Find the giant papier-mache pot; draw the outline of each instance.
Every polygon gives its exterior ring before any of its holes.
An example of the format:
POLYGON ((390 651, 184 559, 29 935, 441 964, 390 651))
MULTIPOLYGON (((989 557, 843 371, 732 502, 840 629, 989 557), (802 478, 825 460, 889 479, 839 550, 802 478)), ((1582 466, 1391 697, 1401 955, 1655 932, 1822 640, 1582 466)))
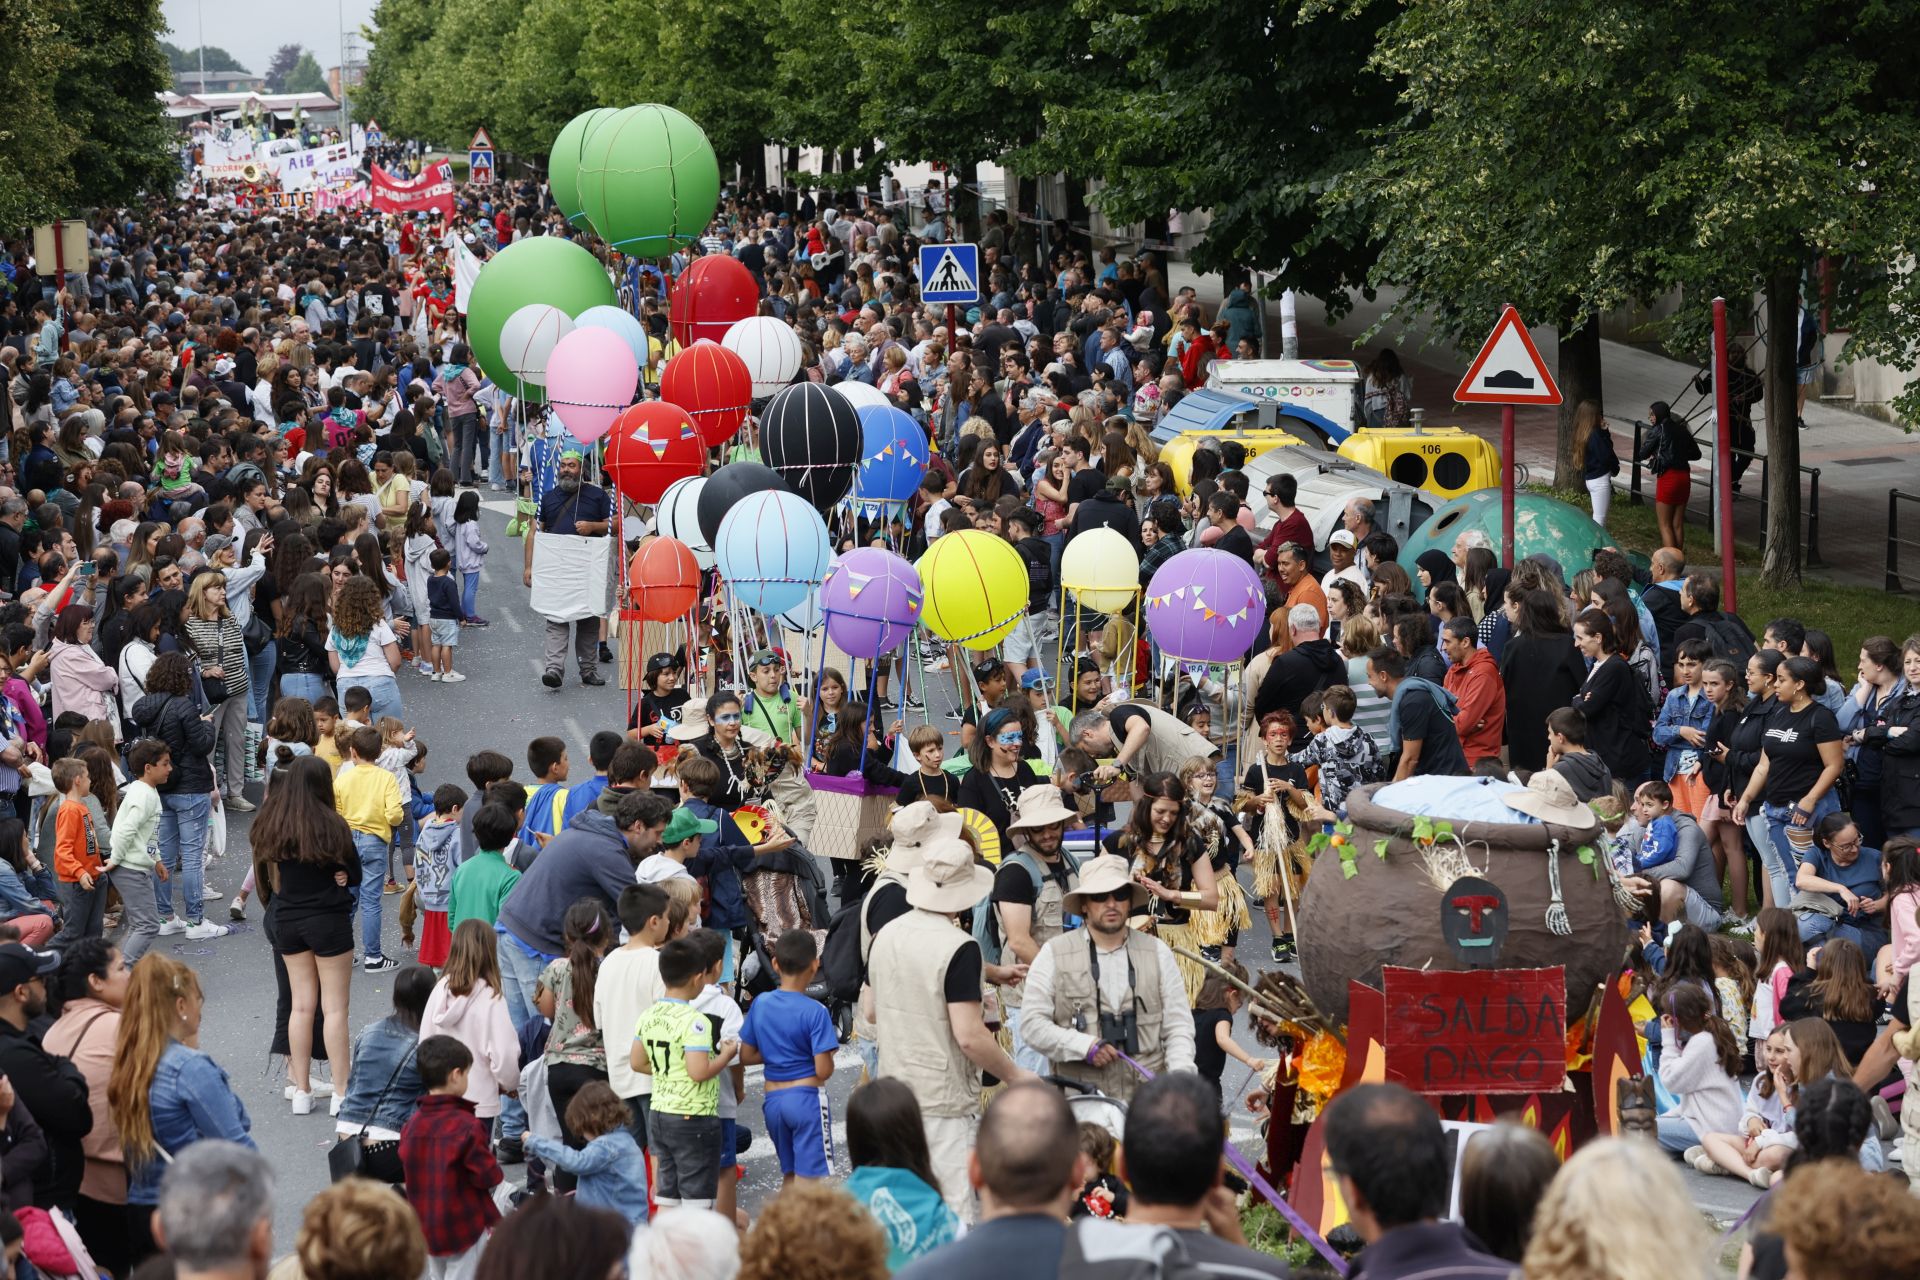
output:
MULTIPOLYGON (((1355 790, 1347 800, 1356 875, 1343 876, 1338 849, 1325 849, 1316 860, 1300 905, 1298 926, 1303 982, 1319 1009, 1337 1022, 1347 1021, 1349 979, 1380 989, 1383 965, 1450 970, 1464 969, 1442 937, 1442 887, 1434 882, 1411 835, 1415 816, 1373 804, 1379 783, 1355 790), (1385 859, 1375 856, 1376 842, 1385 837, 1389 842, 1385 859)), ((1507 896, 1510 928, 1497 965, 1510 969, 1565 966, 1568 1019, 1578 1018, 1589 1007, 1597 989, 1621 964, 1629 941, 1628 927, 1605 868, 1604 831, 1597 825, 1584 829, 1538 824, 1450 820, 1478 874, 1497 885, 1507 896), (1570 935, 1555 934, 1547 924, 1552 897, 1549 872, 1551 842, 1560 840, 1559 878, 1570 935), (1581 863, 1577 852, 1583 844, 1595 850, 1592 866, 1581 863)))

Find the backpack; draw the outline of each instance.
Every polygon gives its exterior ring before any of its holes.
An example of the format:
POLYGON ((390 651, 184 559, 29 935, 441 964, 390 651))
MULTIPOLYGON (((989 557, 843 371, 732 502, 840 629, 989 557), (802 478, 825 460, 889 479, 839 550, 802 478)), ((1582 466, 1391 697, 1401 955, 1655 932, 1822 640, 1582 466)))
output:
POLYGON ((1729 660, 1741 671, 1757 650, 1757 646, 1748 630, 1737 618, 1724 614, 1711 620, 1703 615, 1692 618, 1702 629, 1715 658, 1729 660))
POLYGON ((1058 1272, 1059 1280, 1189 1280, 1222 1275, 1244 1276, 1258 1274, 1241 1265, 1217 1268, 1193 1257, 1181 1236, 1171 1228, 1127 1223, 1089 1216, 1073 1221, 1065 1235, 1058 1272))
POLYGON ((824 944, 821 948, 818 980, 834 1000, 850 1003, 857 999, 866 976, 866 965, 861 955, 861 930, 865 897, 843 905, 833 916, 827 928, 824 944))
MULTIPOLYGON (((1002 960, 1005 940, 1001 933, 997 913, 993 908, 991 894, 973 913, 972 935, 980 946, 985 964, 998 965, 1002 960)), ((1043 886, 1046 874, 1033 854, 1024 850, 1004 856, 1001 866, 1017 865, 1028 873, 1037 896, 1043 886)), ((1079 860, 1062 848, 1061 857, 1071 875, 1077 875, 1080 865, 1079 860)))
POLYGON ((1690 463, 1698 460, 1703 456, 1699 441, 1684 424, 1679 424, 1673 436, 1677 451, 1675 460, 1681 463, 1690 463))

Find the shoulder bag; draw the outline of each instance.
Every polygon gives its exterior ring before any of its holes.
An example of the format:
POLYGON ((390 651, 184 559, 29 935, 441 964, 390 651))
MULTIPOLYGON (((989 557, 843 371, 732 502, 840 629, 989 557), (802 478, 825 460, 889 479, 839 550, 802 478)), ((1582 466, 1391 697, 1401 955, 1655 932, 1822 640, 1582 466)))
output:
POLYGON ((398 1077, 417 1052, 417 1043, 396 1067, 377 1097, 370 1116, 357 1133, 340 1139, 328 1152, 328 1162, 331 1181, 338 1182, 350 1177, 367 1176, 368 1154, 366 1150, 365 1135, 398 1077))

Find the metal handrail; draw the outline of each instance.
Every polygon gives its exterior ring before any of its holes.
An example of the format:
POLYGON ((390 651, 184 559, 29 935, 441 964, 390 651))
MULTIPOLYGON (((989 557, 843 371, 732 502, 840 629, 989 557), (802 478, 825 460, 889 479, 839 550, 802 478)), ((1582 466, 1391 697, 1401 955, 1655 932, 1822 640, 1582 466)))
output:
POLYGON ((1898 511, 1901 500, 1920 504, 1920 494, 1907 493, 1894 489, 1889 492, 1886 544, 1885 589, 1890 592, 1899 592, 1904 590, 1897 572, 1898 549, 1902 546, 1920 549, 1920 541, 1900 539, 1898 532, 1898 511))
MULTIPOLYGON (((1820 503, 1819 498, 1820 468, 1799 463, 1797 471, 1808 478, 1807 502, 1805 508, 1806 522, 1805 567, 1820 568, 1824 565, 1819 546, 1820 503)), ((1762 471, 1759 496, 1760 548, 1764 555, 1768 533, 1769 482, 1770 464, 1768 457, 1750 450, 1731 448, 1730 455, 1760 463, 1762 471)), ((1640 460, 1633 461, 1629 491, 1631 503, 1640 504, 1642 500, 1640 460)), ((1708 491, 1708 524, 1713 525, 1713 507, 1718 487, 1710 484, 1708 491)), ((1638 455, 1642 441, 1642 423, 1634 421, 1634 454, 1638 455)), ((1740 500, 1741 495, 1734 495, 1734 501, 1740 500)), ((1682 520, 1687 516, 1683 508, 1682 520)))

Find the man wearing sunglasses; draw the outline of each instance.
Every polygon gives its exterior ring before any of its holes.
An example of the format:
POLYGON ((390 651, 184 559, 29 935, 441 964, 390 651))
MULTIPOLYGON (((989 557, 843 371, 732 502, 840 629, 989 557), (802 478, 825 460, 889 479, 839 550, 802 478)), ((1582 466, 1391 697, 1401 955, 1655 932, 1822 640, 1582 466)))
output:
POLYGON ((1154 1073, 1195 1070, 1195 1033, 1184 984, 1171 949, 1161 939, 1129 927, 1128 917, 1147 902, 1147 891, 1134 882, 1126 859, 1105 853, 1083 864, 1074 891, 1063 896, 1063 911, 1084 916, 1085 926, 1059 935, 1039 948, 1027 974, 1018 1029, 1026 1048, 1052 1062, 1054 1073, 1123 1100, 1130 1097, 1143 1079, 1125 1057, 1154 1073))

